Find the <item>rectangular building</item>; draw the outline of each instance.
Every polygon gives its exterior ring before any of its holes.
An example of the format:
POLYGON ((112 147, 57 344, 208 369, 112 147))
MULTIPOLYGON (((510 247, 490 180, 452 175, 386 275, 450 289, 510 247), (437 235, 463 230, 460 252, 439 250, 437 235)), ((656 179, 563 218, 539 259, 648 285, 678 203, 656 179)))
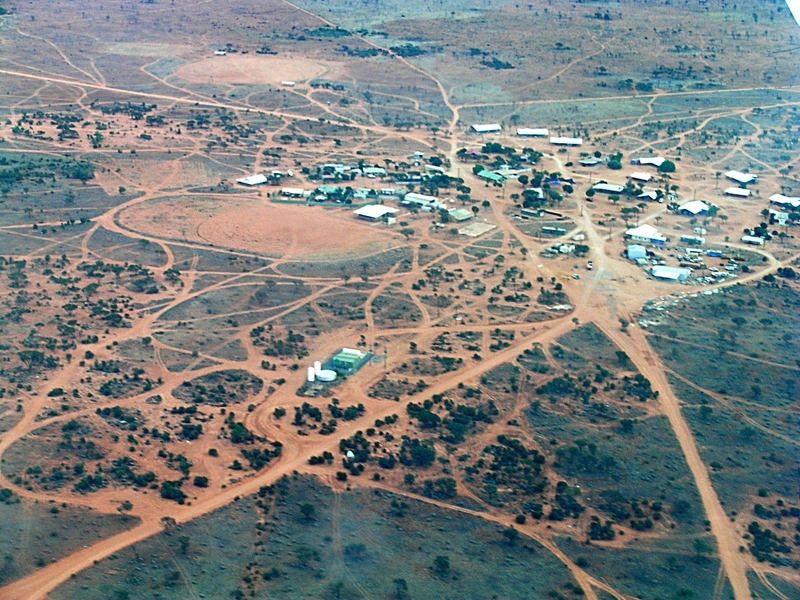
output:
POLYGON ((582 138, 566 137, 558 137, 550 137, 550 143, 554 145, 567 146, 582 146, 582 138))
POLYGON ((521 137, 548 137, 549 133, 548 129, 544 128, 517 128, 517 135, 521 137))
POLYGON ((499 124, 495 123, 490 124, 474 124, 470 127, 473 132, 481 134, 486 133, 501 132, 502 128, 499 124))

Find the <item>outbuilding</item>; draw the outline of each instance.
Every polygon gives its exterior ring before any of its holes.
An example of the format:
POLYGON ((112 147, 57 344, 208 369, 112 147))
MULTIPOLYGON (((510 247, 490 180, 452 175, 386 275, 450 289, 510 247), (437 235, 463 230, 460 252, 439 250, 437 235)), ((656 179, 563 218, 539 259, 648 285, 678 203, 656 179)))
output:
POLYGON ((426 208, 430 210, 439 208, 442 205, 437 197, 425 195, 413 192, 408 192, 403 198, 402 203, 417 208, 425 209, 426 208))
POLYGON ((548 129, 544 128, 517 128, 517 135, 521 137, 548 137, 549 133, 548 129))
POLYGON ((628 260, 635 261, 639 259, 645 259, 647 256, 646 248, 644 246, 636 244, 632 244, 627 246, 626 251, 626 255, 628 260))
POLYGON ((662 157, 644 157, 642 158, 636 158, 631 160, 631 165, 652 166, 656 167, 660 167, 666 160, 662 157))
POLYGON ((604 183, 597 183, 591 188, 597 192, 601 192, 609 194, 620 194, 625 191, 625 187, 621 185, 604 183))
POLYGON ((635 241, 645 242, 657 245, 664 245, 667 240, 656 228, 648 224, 643 224, 637 227, 628 229, 625 235, 635 241))
POLYGON ((237 179, 237 183, 248 186, 253 186, 260 185, 267 182, 267 177, 262 174, 257 174, 249 176, 243 178, 237 179))
POLYGON ((586 157, 580 160, 579 163, 581 166, 588 167, 596 166, 602 162, 602 160, 593 156, 589 156, 591 157, 586 157))
POLYGON ((300 188, 282 188, 280 193, 282 197, 295 198, 302 198, 310 195, 310 192, 307 193, 304 189, 300 188))
POLYGON ((562 137, 550 137, 550 143, 554 145, 567 146, 582 146, 582 138, 566 137, 562 137))
POLYGON ((764 238, 754 236, 746 235, 741 238, 741 242, 745 244, 763 246, 765 241, 764 238))
POLYGON ((658 199, 658 195, 656 191, 645 191, 639 194, 637 198, 642 200, 657 201, 658 199))
POLYGON ((475 133, 482 134, 487 133, 491 133, 500 132, 502 129, 501 125, 496 123, 490 124, 473 124, 470 129, 475 133))
POLYGON ((477 177, 488 181, 495 184, 501 184, 506 181, 506 177, 498 173, 490 171, 484 170, 478 173, 477 172, 477 177))
POLYGON ((657 265, 652 267, 651 271, 651 275, 656 278, 673 281, 678 281, 682 282, 686 281, 688 277, 691 273, 691 269, 687 268, 679 268, 657 265))
POLYGON ((399 210, 395 208, 382 205, 371 204, 362 207, 354 211, 355 215, 362 219, 375 222, 381 220, 388 215, 389 215, 399 212, 399 210))
POLYGON ((782 194, 775 194, 769 197, 770 203, 775 204, 781 206, 785 208, 790 208, 795 209, 800 208, 800 197, 789 197, 782 194))
POLYGON ((460 222, 466 221, 473 218, 474 214, 471 210, 469 210, 462 208, 455 208, 448 211, 449 216, 453 221, 460 222))
POLYGON ((757 182, 758 178, 756 175, 741 172, 734 170, 732 170, 725 173, 725 176, 729 179, 741 184, 745 185, 751 183, 757 182))
POLYGON ((686 216, 706 215, 710 209, 709 205, 702 201, 698 200, 694 200, 679 207, 679 214, 686 216))
POLYGON ((751 191, 747 189, 736 187, 727 188, 724 192, 724 194, 730 196, 746 198, 751 195, 751 191))
POLYGON ((637 181, 646 182, 650 181, 652 178, 651 174, 640 172, 635 172, 630 175, 630 179, 637 181))

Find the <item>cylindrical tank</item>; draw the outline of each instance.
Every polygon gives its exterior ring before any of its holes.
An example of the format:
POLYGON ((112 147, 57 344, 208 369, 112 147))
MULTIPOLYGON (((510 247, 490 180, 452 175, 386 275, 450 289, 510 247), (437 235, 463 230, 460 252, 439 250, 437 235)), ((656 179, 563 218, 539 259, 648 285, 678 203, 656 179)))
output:
POLYGON ((332 382, 336 379, 337 375, 335 371, 331 370, 324 369, 316 374, 317 379, 322 382, 332 382))
POLYGON ((319 374, 322 369, 322 366, 320 361, 315 361, 313 367, 314 370, 317 375, 319 374))
POLYGON ((316 372, 314 367, 308 367, 307 372, 307 381, 310 382, 314 382, 315 380, 315 376, 316 372))

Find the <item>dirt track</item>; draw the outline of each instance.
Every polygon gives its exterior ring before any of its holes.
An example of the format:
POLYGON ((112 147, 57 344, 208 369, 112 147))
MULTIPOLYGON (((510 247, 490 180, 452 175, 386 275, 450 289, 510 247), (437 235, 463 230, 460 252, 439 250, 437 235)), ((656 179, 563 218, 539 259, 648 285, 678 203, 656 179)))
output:
MULTIPOLYGON (((593 322, 630 356, 637 368, 659 392, 659 407, 668 418, 699 491, 723 565, 737 600, 751 598, 746 570, 757 566, 738 550, 739 540, 713 488, 695 441, 666 378, 664 367, 637 326, 624 335, 619 328, 619 319, 634 313, 651 297, 676 291, 674 287, 649 281, 641 286, 642 271, 616 256, 617 233, 608 238, 592 217, 597 207, 578 201, 571 215, 588 238, 595 269, 590 275, 582 270, 580 282, 566 281, 575 310, 571 314, 534 325, 482 322, 469 325, 472 330, 514 329, 519 335, 509 347, 455 373, 441 376, 425 391, 426 396, 448 391, 459 383, 477 377, 517 356, 521 350, 536 342, 546 345, 580 324, 593 322)), ((260 434, 283 441, 283 456, 266 470, 199 499, 190 506, 181 507, 137 500, 136 514, 143 519, 138 527, 92 545, 0 590, 0 596, 9 600, 42 598, 75 573, 116 552, 163 530, 162 515, 183 523, 204 515, 293 471, 308 471, 307 458, 335 448, 339 439, 351 435, 366 422, 400 411, 410 399, 400 403, 381 403, 370 400, 365 392, 379 375, 368 381, 347 383, 347 401, 364 402, 368 409, 362 421, 341 425, 333 438, 301 437, 277 427, 271 413, 275 406, 294 401, 292 392, 281 389, 247 417, 247 425, 260 434)), ((433 312, 414 296, 415 304, 423 315, 422 323, 402 328, 378 328, 370 311, 374 299, 394 282, 410 283, 424 276, 416 252, 413 270, 398 275, 395 268, 382 277, 372 278, 377 287, 371 291, 366 306, 366 328, 347 330, 348 336, 363 331, 371 342, 386 336, 409 334, 432 337, 439 333, 436 327, 451 322, 452 311, 433 312)), ((141 197, 120 206, 96 220, 96 226, 161 245, 167 256, 167 265, 157 270, 162 273, 173 266, 171 232, 151 232, 121 218, 123 211, 164 195, 164 190, 176 183, 174 173, 167 173, 141 197)), ((80 70, 91 82, 3 69, 3 75, 158 100, 241 111, 253 107, 222 102, 186 90, 182 98, 110 87, 89 72, 80 70)), ((542 529, 530 525, 520 530, 543 544, 570 568, 588 598, 596 598, 595 587, 620 599, 626 597, 606 583, 592 578, 560 552, 542 529)), ((45 406, 46 397, 27 397, 24 418, 0 439, 0 455, 21 437, 44 424, 35 420, 45 406)), ((173 289, 173 298, 164 308, 134 322, 134 326, 115 337, 119 341, 153 334, 159 315, 193 296, 189 283, 182 289, 173 289)), ((0 482, 26 497, 64 500, 107 511, 114 510, 117 491, 86 497, 32 494, 0 476, 0 482)), ((470 141, 458 135, 459 110, 469 106, 453 106, 441 82, 433 78, 451 112, 448 151, 453 164, 458 147, 470 141)), ((514 255, 509 239, 512 234, 524 239, 511 219, 502 213, 503 202, 494 199, 495 207, 488 216, 505 236, 503 251, 508 257, 514 255)), ((288 313, 315 300, 338 285, 338 277, 306 279, 318 289, 307 298, 281 307, 288 313)), ((308 257, 309 251, 326 231, 318 231, 298 246, 296 238, 285 240, 283 260, 308 257)), ((385 126, 353 125, 365 132, 415 139, 428 148, 431 143, 425 134, 401 133, 385 126)), ((259 357, 253 352, 245 363, 231 361, 190 373, 192 377, 223 368, 242 368, 259 373, 259 357)), ((765 269, 718 287, 755 280, 796 258, 779 260, 769 251, 759 251, 769 259, 765 269)), ((485 518, 504 525, 513 524, 510 515, 473 512, 415 495, 418 500, 485 518)), ((403 245, 400 235, 379 233, 347 224, 347 233, 365 232, 360 242, 388 238, 392 244, 403 245)), ((549 276, 549 267, 538 267, 535 252, 527 259, 515 255, 513 265, 549 276)), ((236 248, 233 233, 222 245, 233 256, 257 256, 259 247, 236 248)), ((52 377, 49 385, 67 384, 80 375, 76 364, 52 377)), ((187 377, 164 371, 163 394, 187 377)), ((187 239, 180 242, 181 247, 203 249, 208 239, 187 239)), ((424 231, 417 238, 433 244, 441 244, 441 238, 424 231)), ((87 246, 90 233, 82 241, 84 261, 94 257, 87 246)), ((241 275, 231 275, 216 287, 232 286, 241 275)), ((85 347, 101 354, 110 340, 85 347)), ((304 119, 304 115, 273 111, 284 118, 304 119)), ((392 344, 392 355, 402 353, 403 341, 392 344)), ((145 395, 116 403, 135 406, 145 395)), ((415 71, 432 77, 408 61, 395 57, 415 71)), ((482 192, 479 181, 467 174, 468 183, 482 192)), ((321 343, 334 348, 338 340, 328 338, 321 343)), ((561 169, 558 156, 546 158, 561 169)), ((655 218, 659 213, 654 209, 642 221, 655 218)), ((243 328, 240 339, 247 344, 247 328, 243 328)), ((186 274, 188 283, 198 274, 193 271, 186 274)), ((746 140, 742 140, 735 148, 742 149, 746 140)), ((253 239, 264 235, 260 229, 253 239)), ((538 248, 532 241, 525 244, 538 248)))

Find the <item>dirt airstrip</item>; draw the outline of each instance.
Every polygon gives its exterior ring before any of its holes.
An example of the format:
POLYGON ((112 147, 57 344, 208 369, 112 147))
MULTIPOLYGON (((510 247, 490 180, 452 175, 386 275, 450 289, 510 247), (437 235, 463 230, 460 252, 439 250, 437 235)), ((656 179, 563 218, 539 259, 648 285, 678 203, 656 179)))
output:
POLYGON ((183 66, 175 72, 175 76, 191 83, 206 83, 211 79, 218 84, 265 84, 280 85, 284 80, 299 83, 308 81, 333 70, 331 65, 301 57, 283 57, 230 54, 224 57, 212 56, 183 66))

